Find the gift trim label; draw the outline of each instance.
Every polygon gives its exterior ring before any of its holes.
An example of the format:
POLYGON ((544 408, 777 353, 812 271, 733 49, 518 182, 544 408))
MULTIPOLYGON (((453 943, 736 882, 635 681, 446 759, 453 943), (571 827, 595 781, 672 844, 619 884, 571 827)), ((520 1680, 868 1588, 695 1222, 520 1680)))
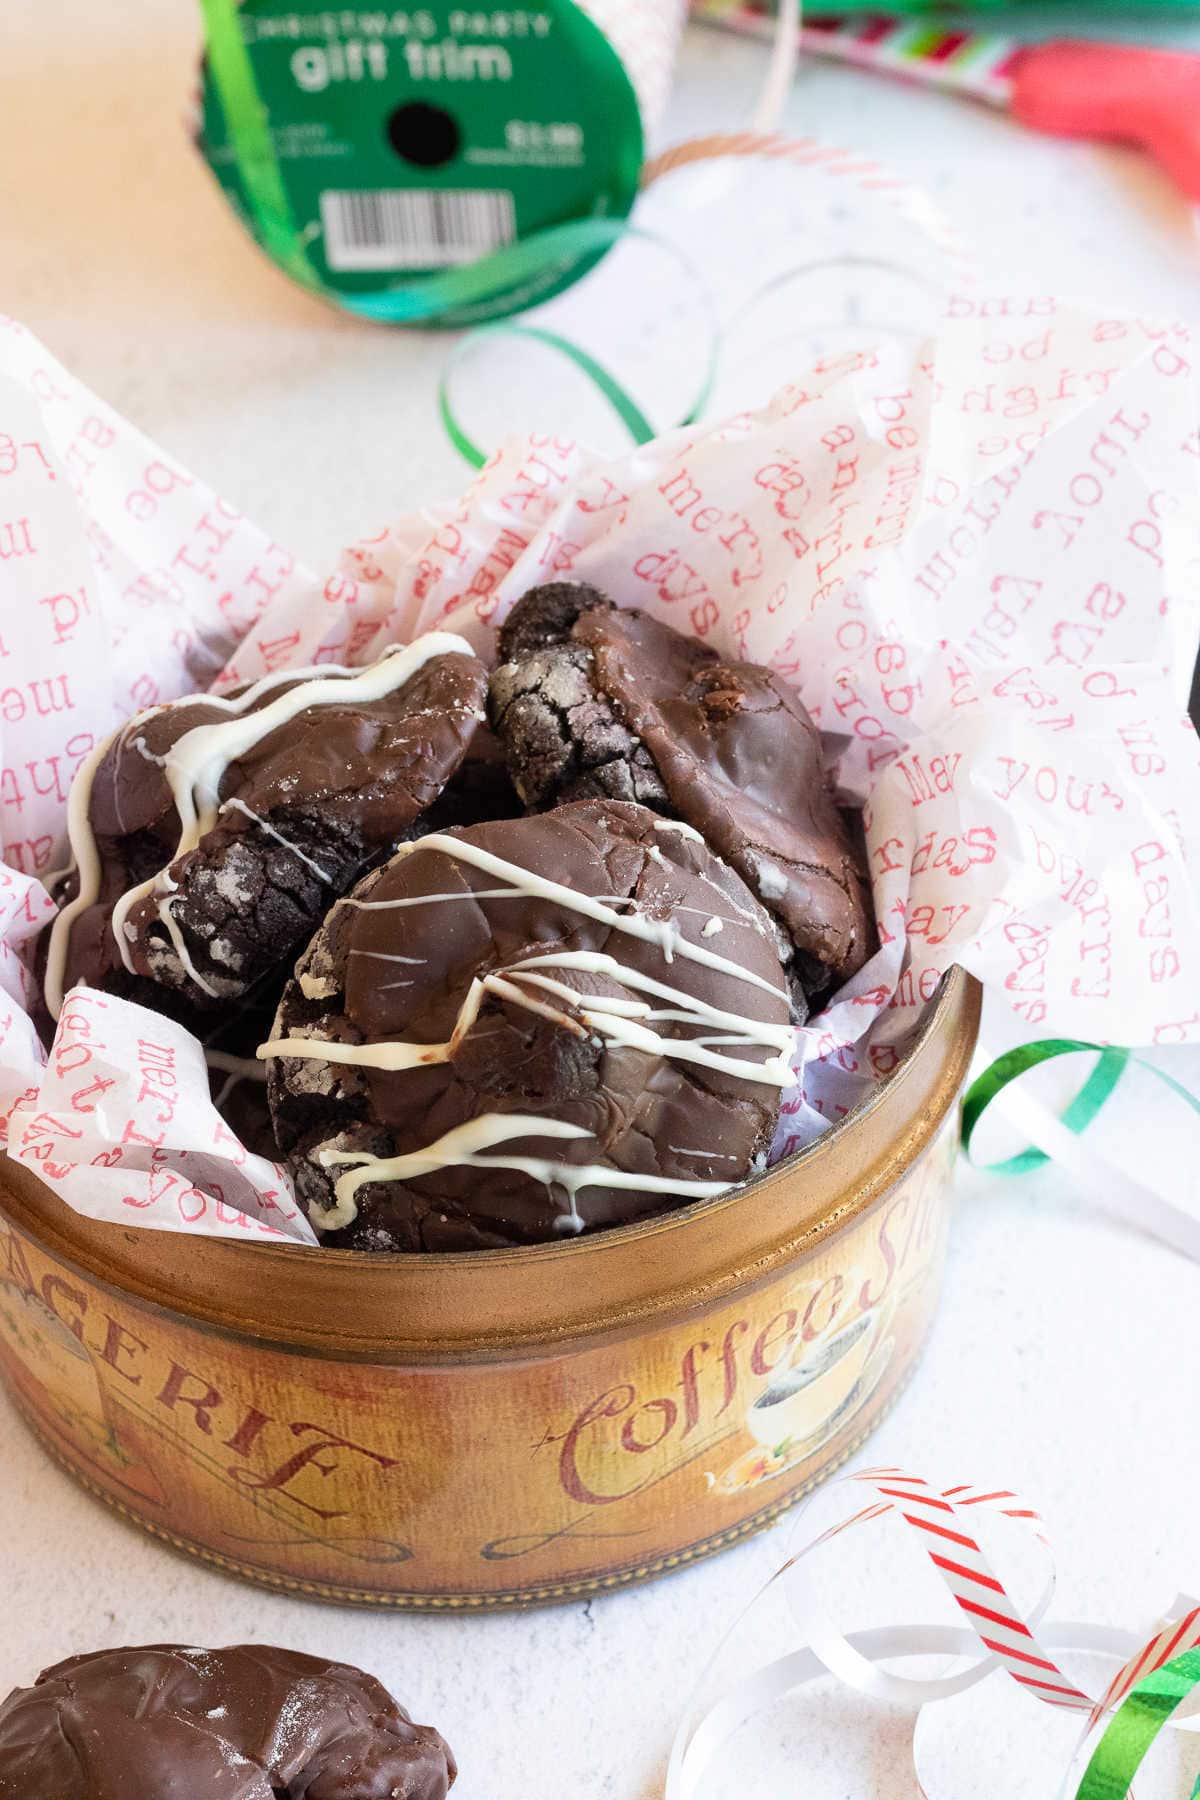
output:
MULTIPOLYGON (((244 0, 238 16, 283 184, 306 257, 333 296, 373 294, 475 261, 551 226, 585 218, 622 219, 635 198, 643 154, 642 122, 635 90, 618 54, 598 26, 570 0, 548 0, 529 8, 466 8, 439 1, 416 8, 332 7, 311 1, 244 0)), ((262 241, 220 95, 205 63, 200 146, 223 189, 252 232, 262 241)), ((471 318, 499 315, 561 290, 596 258, 559 261, 470 311, 471 318)))

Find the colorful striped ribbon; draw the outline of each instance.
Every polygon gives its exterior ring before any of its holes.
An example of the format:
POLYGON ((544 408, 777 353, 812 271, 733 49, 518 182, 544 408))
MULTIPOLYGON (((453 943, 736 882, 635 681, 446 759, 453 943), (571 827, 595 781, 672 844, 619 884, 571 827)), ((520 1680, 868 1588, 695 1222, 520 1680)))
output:
MULTIPOLYGON (((799 45, 805 53, 891 74, 934 87, 958 91, 1003 107, 1011 97, 1010 68, 1022 47, 1015 39, 989 32, 967 31, 913 18, 881 16, 877 12, 838 8, 852 16, 814 17, 807 10, 799 45)), ((692 9, 704 23, 769 42, 777 30, 776 20, 769 12, 731 0, 708 0, 692 9)), ((905 12, 904 7, 888 7, 890 13, 905 12)))
MULTIPOLYGON (((783 1578, 793 1584, 792 1604, 806 1644, 740 1680, 706 1710, 693 1706, 680 1724, 667 1769, 666 1800, 701 1800, 701 1781, 726 1738, 760 1707, 830 1673, 873 1697, 924 1705, 963 1691, 1000 1667, 1027 1692, 1046 1704, 1087 1715, 1076 1755, 1103 1718, 1110 1717, 1074 1792, 1074 1800, 1123 1800, 1156 1737, 1183 1699, 1200 1685, 1200 1607, 1186 1602, 1184 1613, 1140 1643, 1095 1703, 1063 1670, 1052 1652, 1056 1647, 1126 1654, 1131 1637, 1106 1627, 1042 1622, 1054 1585, 1053 1564, 1037 1603, 1022 1611, 979 1546, 974 1509, 1011 1518, 1032 1534, 1049 1557, 1049 1546, 1040 1516, 1013 1491, 960 1484, 942 1488, 897 1467, 859 1470, 833 1486, 868 1486, 875 1496, 867 1507, 851 1511, 800 1550, 767 1583, 763 1593, 783 1578), (806 1559, 834 1537, 895 1511, 901 1516, 954 1599, 971 1632, 915 1624, 841 1634, 827 1627, 812 1585, 801 1580, 806 1559), (986 1655, 949 1675, 920 1679, 897 1676, 879 1667, 883 1659, 949 1651, 961 1658, 973 1638, 986 1655)), ((700 1685, 720 1666, 740 1618, 718 1644, 700 1685)))
POLYGON ((1023 46, 1013 39, 988 32, 970 32, 912 20, 876 17, 810 21, 805 25, 800 42, 805 52, 905 78, 914 82, 963 93, 1003 107, 1010 101, 1012 90, 1010 71, 1023 46))

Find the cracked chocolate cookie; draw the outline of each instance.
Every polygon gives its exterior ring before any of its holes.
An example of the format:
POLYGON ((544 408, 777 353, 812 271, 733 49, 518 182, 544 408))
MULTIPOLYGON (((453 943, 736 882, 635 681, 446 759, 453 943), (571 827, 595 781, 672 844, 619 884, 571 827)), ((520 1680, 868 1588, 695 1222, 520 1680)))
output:
POLYGON ((33 1686, 14 1690, 0 1706, 0 1800, 288 1800, 444 1800, 456 1776, 455 1757, 435 1729, 416 1724, 376 1679, 357 1668, 270 1646, 245 1645, 213 1650, 151 1644, 74 1656, 44 1671, 33 1686))
POLYGON ((809 999, 821 998, 862 966, 875 944, 864 874, 824 776, 818 732, 800 700, 774 673, 756 664, 722 661, 714 650, 637 610, 618 608, 601 592, 584 584, 558 583, 531 590, 515 605, 499 635, 500 664, 491 679, 489 708, 492 724, 506 745, 514 785, 529 808, 596 796, 635 800, 692 824, 740 874, 780 923, 796 952, 796 972, 809 999))
POLYGON ((199 1011, 236 1002, 292 958, 338 896, 415 825, 460 765, 483 712, 487 672, 460 637, 434 632, 360 670, 320 667, 267 676, 234 697, 195 696, 139 714, 89 757, 73 784, 67 817, 74 865, 46 946, 44 984, 47 1008, 56 1017, 66 988, 81 980, 190 1019, 199 1011))
POLYGON ((527 1243, 631 1221, 722 1192, 766 1160, 794 1041, 773 923, 737 874, 712 853, 695 829, 635 805, 604 800, 427 836, 407 844, 331 911, 284 993, 272 1040, 258 1052, 269 1060, 268 1094, 277 1136, 311 1220, 326 1243, 372 1250, 461 1250, 527 1243))

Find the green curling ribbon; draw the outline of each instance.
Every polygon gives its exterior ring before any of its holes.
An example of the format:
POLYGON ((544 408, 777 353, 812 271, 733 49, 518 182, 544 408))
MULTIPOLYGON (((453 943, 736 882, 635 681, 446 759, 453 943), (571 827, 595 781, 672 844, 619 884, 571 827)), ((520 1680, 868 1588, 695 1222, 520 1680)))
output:
MULTIPOLYGON (((1153 1074, 1200 1115, 1200 1100, 1171 1076, 1124 1047, 1102 1045, 1074 1039, 1047 1039, 1016 1047, 995 1059, 969 1087, 962 1104, 961 1142, 969 1157, 972 1138, 984 1111, 1004 1088, 1042 1063, 1066 1054, 1094 1053, 1099 1059, 1089 1078, 1061 1116, 1061 1122, 1077 1135, 1085 1131, 1110 1097, 1127 1065, 1131 1062, 1153 1074)), ((1023 1174, 1043 1165, 1052 1159, 1041 1149, 1029 1148, 1012 1156, 979 1166, 992 1173, 1023 1174)))
POLYGON ((235 0, 201 0, 210 69, 223 109, 250 205, 258 222, 266 249, 295 280, 315 291, 321 284, 299 238, 273 146, 266 109, 259 95, 251 61, 238 24, 235 0))
POLYGON ((469 436, 459 422, 452 406, 449 390, 449 374, 468 347, 501 334, 532 339, 560 352, 577 366, 595 385, 627 428, 636 444, 648 442, 655 434, 653 426, 621 385, 600 363, 581 347, 559 334, 537 327, 500 325, 481 328, 464 339, 439 382, 438 403, 442 423, 452 444, 472 467, 481 468, 486 460, 486 454, 469 436))
MULTIPOLYGON (((1066 1054, 1097 1051, 1100 1059, 1087 1082, 1062 1115, 1062 1123, 1078 1134, 1087 1128, 1113 1092, 1131 1054, 1128 1050, 1103 1047, 1072 1039, 1047 1039, 1020 1046, 996 1058, 968 1089, 963 1101, 961 1135, 962 1147, 969 1157, 972 1136, 985 1110, 1004 1088, 1026 1074, 1032 1067, 1066 1054)), ((981 1166, 993 1173, 1024 1174, 1050 1161, 1047 1153, 1034 1147, 1011 1156, 981 1166)))
MULTIPOLYGON (((440 419, 452 444, 472 467, 482 468, 487 456, 463 428, 453 408, 450 393, 450 374, 468 350, 484 339, 505 335, 535 340, 562 354, 589 378, 625 426, 636 446, 649 442, 656 434, 654 427, 625 388, 589 352, 569 338, 541 327, 503 324, 480 327, 464 338, 453 354, 439 382, 438 401, 440 419)), ((714 383, 721 347, 721 334, 714 322, 710 336, 709 351, 700 389, 684 415, 674 423, 680 427, 694 423, 704 410, 714 383)), ((628 226, 625 233, 673 249, 667 240, 628 226)))
MULTIPOLYGON (((1125 1800, 1132 1782, 1157 1735, 1184 1698, 1200 1683, 1200 1649, 1193 1649, 1179 1655, 1138 1682, 1112 1718, 1093 1755, 1076 1792, 1075 1800, 1125 1800)), ((1200 1793, 1200 1778, 1192 1791, 1192 1800, 1200 1793)))

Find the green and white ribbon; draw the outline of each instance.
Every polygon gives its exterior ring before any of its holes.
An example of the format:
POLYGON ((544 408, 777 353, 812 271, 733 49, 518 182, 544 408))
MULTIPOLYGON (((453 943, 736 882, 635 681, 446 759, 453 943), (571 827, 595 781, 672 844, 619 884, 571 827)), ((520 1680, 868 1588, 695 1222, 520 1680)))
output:
MULTIPOLYGON (((1096 1747, 1075 1794, 1075 1800, 1124 1800, 1151 1746, 1180 1704, 1200 1683, 1200 1648, 1192 1648, 1142 1678, 1117 1710, 1096 1747)), ((1200 1796, 1200 1774, 1191 1790, 1192 1800, 1200 1796)))
POLYGON ((1124 1071, 1132 1065, 1150 1074, 1198 1116, 1200 1100, 1168 1072, 1126 1048, 1073 1039, 1047 1039, 1021 1045, 995 1058, 968 1087, 962 1109, 962 1144, 970 1156, 974 1134, 985 1111, 997 1100, 1006 1117, 1032 1141, 1032 1147, 981 1167, 1006 1175, 1026 1173, 1052 1160, 1072 1173, 1105 1212, 1153 1235, 1195 1260, 1200 1261, 1200 1215, 1172 1195, 1111 1164, 1083 1136, 1114 1091, 1124 1071), (1097 1056, 1097 1064, 1060 1119, 1028 1092, 1014 1086, 1035 1067, 1064 1055, 1090 1054, 1097 1056))

